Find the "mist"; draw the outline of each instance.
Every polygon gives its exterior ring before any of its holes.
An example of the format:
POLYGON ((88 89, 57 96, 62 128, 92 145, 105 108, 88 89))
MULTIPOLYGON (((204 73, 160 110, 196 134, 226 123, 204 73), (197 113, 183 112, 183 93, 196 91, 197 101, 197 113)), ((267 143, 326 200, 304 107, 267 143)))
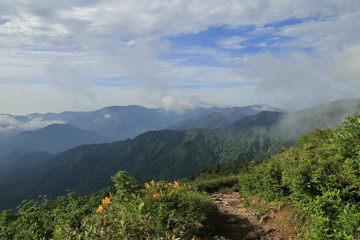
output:
POLYGON ((346 98, 358 98, 360 86, 360 68, 354 66, 359 66, 360 52, 360 45, 348 47, 345 51, 325 54, 318 56, 313 56, 302 52, 294 51, 280 54, 276 56, 264 53, 253 56, 247 57, 241 72, 256 85, 255 93, 267 102, 290 111, 294 111, 304 109, 335 100, 346 98))
POLYGON ((207 106, 208 104, 201 100, 199 96, 186 96, 182 95, 180 96, 174 93, 171 83, 175 80, 171 76, 166 74, 168 71, 166 63, 161 61, 157 55, 167 51, 162 48, 157 48, 156 52, 149 42, 141 41, 136 42, 130 42, 128 47, 124 48, 119 51, 123 58, 123 64, 125 69, 135 82, 133 83, 141 89, 138 97, 141 102, 150 103, 155 106, 159 106, 159 105, 168 111, 183 112, 188 109, 193 109, 199 106, 207 106))
POLYGON ((96 101, 95 95, 91 89, 89 80, 84 76, 84 73, 80 66, 75 66, 72 62, 64 60, 59 59, 50 63, 45 69, 45 71, 53 85, 58 89, 67 93, 72 100, 77 103, 84 101, 88 103, 95 103, 96 101))

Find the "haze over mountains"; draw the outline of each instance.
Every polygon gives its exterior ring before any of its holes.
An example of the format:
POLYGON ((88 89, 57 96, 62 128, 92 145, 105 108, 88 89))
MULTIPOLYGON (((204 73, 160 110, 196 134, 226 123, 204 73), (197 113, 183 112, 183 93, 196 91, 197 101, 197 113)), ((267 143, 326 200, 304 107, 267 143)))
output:
POLYGON ((274 107, 263 105, 255 105, 255 106, 224 108, 212 107, 214 108, 197 108, 181 112, 167 111, 161 108, 155 109, 150 109, 139 106, 113 106, 94 111, 86 112, 74 112, 52 113, 40 114, 36 113, 23 116, 0 115, 0 136, 3 136, 0 142, 0 156, 16 150, 34 150, 55 153, 67 150, 78 145, 96 143, 116 141, 134 137, 146 131, 170 128, 185 129, 223 127, 230 123, 235 121, 241 117, 246 116, 253 115, 263 110, 281 110, 274 107), (189 121, 196 124, 191 126, 185 121, 189 121), (33 129, 30 131, 21 132, 22 129, 33 129), (217 115, 214 119, 212 115, 217 115))
POLYGON ((8 154, 14 151, 19 150, 31 150, 42 151, 52 153, 56 153, 67 150, 71 148, 82 144, 101 143, 110 141, 110 138, 104 136, 92 131, 80 129, 69 124, 51 124, 42 129, 31 131, 25 131, 18 134, 14 136, 5 138, 0 141, 0 153, 4 154, 8 154))
MULTIPOLYGON (((113 127, 113 138, 117 134, 135 134, 135 130, 124 131, 131 126, 140 126, 137 130, 149 129, 135 138, 108 143, 82 145, 60 153, 52 154, 27 150, 18 150, 0 158, 0 208, 11 208, 25 198, 35 198, 41 194, 45 194, 52 198, 65 193, 67 189, 72 189, 81 194, 87 194, 105 187, 111 184, 110 176, 121 170, 126 170, 140 181, 147 181, 153 179, 174 180, 196 173, 207 166, 230 161, 243 161, 260 160, 279 151, 281 146, 291 146, 301 134, 308 132, 317 128, 333 127, 343 121, 344 117, 353 114, 358 111, 356 107, 360 100, 355 99, 337 101, 301 111, 292 113, 287 113, 275 108, 271 108, 266 111, 258 106, 239 108, 213 108, 218 112, 213 112, 209 109, 192 110, 186 113, 172 113, 157 109, 147 109, 138 106, 120 107, 111 107, 92 112, 35 115, 47 121, 63 121, 78 126, 62 125, 52 125, 40 130, 18 134, 14 138, 26 136, 41 136, 41 133, 48 133, 60 126, 66 128, 61 130, 68 138, 71 132, 84 136, 95 141, 102 138, 97 134, 106 132, 113 127), (165 125, 172 129, 191 129, 189 130, 165 130, 165 125), (82 125, 87 126, 87 130, 78 129, 82 125), (119 110, 128 113, 122 116, 119 110), (94 131, 90 132, 90 125, 94 131)), ((104 134, 105 138, 110 135, 104 134)))

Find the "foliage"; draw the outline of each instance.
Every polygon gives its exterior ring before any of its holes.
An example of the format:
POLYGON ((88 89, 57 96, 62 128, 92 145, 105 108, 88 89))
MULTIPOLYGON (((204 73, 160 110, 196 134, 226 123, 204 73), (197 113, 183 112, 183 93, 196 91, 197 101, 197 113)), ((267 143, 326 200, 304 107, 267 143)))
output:
POLYGON ((150 181, 152 182, 144 184, 145 188, 137 191, 122 193, 123 199, 116 198, 104 208, 99 208, 97 213, 87 217, 80 228, 72 229, 68 229, 59 235, 63 237, 101 239, 191 239, 196 236, 206 237, 214 226, 212 218, 216 212, 216 208, 207 197, 195 191, 189 186, 183 185, 176 181, 172 183, 150 181))
POLYGON ((223 188, 230 188, 234 186, 234 185, 238 183, 238 177, 228 176, 226 177, 218 177, 210 179, 199 180, 195 181, 194 186, 198 191, 204 191, 209 193, 213 192, 218 191, 223 188))
MULTIPOLYGON (((0 172, 0 191, 7 194, 0 194, 0 209, 13 208, 25 198, 34 198, 45 194, 52 198, 66 194, 66 189, 72 189, 82 196, 112 185, 111 178, 118 170, 126 170, 140 182, 152 180, 164 180, 171 181, 189 176, 195 176, 206 167, 233 161, 245 163, 254 159, 260 161, 273 154, 278 153, 281 146, 289 146, 294 143, 301 133, 307 132, 317 127, 323 127, 328 126, 328 122, 339 123, 342 117, 352 111, 353 107, 345 107, 352 105, 354 101, 341 101, 316 108, 299 112, 295 114, 284 114, 272 112, 265 112, 249 117, 240 119, 224 129, 214 130, 199 129, 186 131, 173 131, 167 130, 146 132, 132 139, 105 144, 83 145, 51 157, 41 156, 35 158, 41 160, 36 163, 34 155, 25 155, 21 157, 23 163, 29 163, 19 165, 19 161, 11 161, 10 165, 0 172)), ((241 115, 229 113, 231 120, 241 115)))
POLYGON ((21 179, 16 179, 17 187, 13 185, 2 186, 4 190, 35 193, 28 190, 40 187, 46 190, 51 189, 54 195, 64 190, 64 182, 75 183, 80 190, 98 189, 109 184, 108 174, 113 173, 114 188, 106 189, 92 195, 81 197, 74 193, 69 193, 54 200, 43 197, 41 201, 33 200, 24 200, 15 211, 7 210, 0 213, 0 239, 183 239, 191 239, 195 236, 207 238, 213 228, 216 208, 205 195, 196 191, 215 191, 221 188, 239 185, 243 193, 254 194, 269 201, 282 200, 290 201, 304 221, 305 235, 311 239, 360 239, 360 233, 360 121, 359 114, 351 117, 335 130, 317 130, 305 135, 292 147, 262 162, 253 161, 239 172, 233 170, 243 166, 243 162, 239 161, 218 165, 244 157, 247 160, 256 158, 261 159, 272 151, 280 150, 280 141, 273 141, 276 137, 268 137, 272 130, 268 127, 254 127, 245 131, 241 134, 228 132, 214 132, 206 130, 180 131, 162 131, 146 133, 132 140, 103 145, 83 146, 59 155, 50 165, 43 165, 44 173, 37 175, 37 171, 29 172, 27 184, 19 184, 21 179), (197 172, 208 163, 215 167, 206 169, 192 184, 193 188, 180 182, 150 181, 141 189, 137 186, 134 178, 129 176, 123 171, 115 173, 116 169, 130 169, 135 176, 173 179, 183 177, 190 170, 197 172), (51 181, 52 176, 62 179, 62 183, 51 181), (32 175, 36 177, 36 182, 30 182, 32 175), (241 177, 231 176, 235 173, 241 177))
POLYGON ((292 147, 275 156, 259 164, 253 163, 249 165, 247 172, 240 177, 240 184, 243 192, 256 195, 267 200, 275 200, 283 198, 287 198, 292 202, 298 213, 307 219, 305 224, 306 236, 311 239, 358 239, 360 235, 360 207, 359 203, 360 197, 360 116, 356 115, 351 117, 335 130, 317 130, 305 135, 292 147))
POLYGON ((103 196, 110 189, 104 189, 103 191, 84 197, 79 197, 76 193, 72 192, 68 193, 67 196, 61 196, 54 200, 49 200, 44 195, 42 201, 30 200, 25 200, 17 207, 17 211, 5 210, 0 215, 0 239, 51 239, 55 232, 64 226, 75 228, 79 227, 84 216, 92 213, 97 204, 99 197, 103 196))
POLYGON ((207 238, 214 228, 214 217, 217 212, 216 206, 203 194, 197 192, 189 185, 182 184, 178 182, 155 182, 145 183, 145 187, 141 189, 137 187, 135 179, 127 175, 125 171, 120 171, 112 177, 116 187, 112 189, 105 189, 101 192, 85 197, 79 197, 74 193, 70 193, 66 196, 58 197, 55 201, 44 198, 42 202, 31 200, 26 200, 17 208, 18 212, 4 211, 0 214, 0 239, 136 239, 191 239, 195 237, 207 238), (113 192, 104 193, 109 190, 113 192))

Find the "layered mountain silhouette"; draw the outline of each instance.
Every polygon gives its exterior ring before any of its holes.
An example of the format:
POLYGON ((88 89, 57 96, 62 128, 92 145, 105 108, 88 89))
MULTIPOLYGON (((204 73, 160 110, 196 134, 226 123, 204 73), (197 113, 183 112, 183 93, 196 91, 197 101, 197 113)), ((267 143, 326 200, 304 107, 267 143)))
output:
MULTIPOLYGON (((2 115, 5 119, 0 124, 0 129, 11 129, 7 131, 0 131, 4 135, 14 135, 20 133, 22 126, 33 125, 42 125, 48 123, 64 123, 69 124, 80 129, 93 131, 114 141, 119 140, 124 140, 128 138, 133 138, 142 133, 153 130, 167 129, 176 124, 182 125, 181 122, 192 119, 196 119, 203 116, 207 117, 208 113, 223 116, 214 120, 206 126, 200 126, 206 128, 213 129, 213 126, 224 126, 242 117, 256 114, 264 110, 274 110, 278 108, 265 105, 258 105, 242 107, 226 108, 221 108, 217 107, 207 108, 198 107, 180 112, 170 111, 161 108, 151 109, 135 105, 130 106, 112 106, 103 108, 99 110, 86 112, 74 112, 50 113, 42 114, 36 113, 23 116, 2 115), (6 119, 10 122, 6 125, 6 119), (13 126, 14 122, 18 123, 13 126), (225 120, 220 119, 225 118, 225 120)), ((194 121, 203 121, 200 119, 194 121)), ((191 126, 192 129, 197 127, 191 126)))
POLYGON ((35 198, 41 194, 54 197, 65 193, 67 189, 72 189, 81 194, 87 194, 111 185, 110 176, 121 170, 126 170, 139 181, 160 180, 173 180, 195 174, 207 166, 232 161, 240 161, 245 162, 262 159, 280 151, 281 146, 291 146, 299 136, 317 128, 332 127, 344 120, 345 116, 355 114, 359 100, 341 100, 309 109, 292 113, 266 111, 250 116, 243 117, 217 130, 207 129, 177 130, 165 130, 149 131, 131 139, 109 143, 83 145, 55 155, 46 156, 40 152, 32 153, 37 160, 25 167, 20 172, 18 167, 12 167, 12 162, 31 160, 31 155, 21 155, 19 159, 13 158, 11 162, 7 161, 0 161, 0 166, 6 164, 8 171, 6 177, 0 178, 0 208, 6 208, 13 207, 25 198, 35 198), (17 172, 16 178, 12 175, 11 171, 17 172))
POLYGON ((0 143, 0 151, 2 155, 11 153, 12 151, 25 150, 44 151, 42 152, 56 153, 61 152, 82 144, 99 143, 106 142, 110 141, 110 139, 90 130, 86 130, 80 129, 69 124, 52 124, 41 129, 32 131, 25 131, 18 134, 14 136, 3 139, 0 143))

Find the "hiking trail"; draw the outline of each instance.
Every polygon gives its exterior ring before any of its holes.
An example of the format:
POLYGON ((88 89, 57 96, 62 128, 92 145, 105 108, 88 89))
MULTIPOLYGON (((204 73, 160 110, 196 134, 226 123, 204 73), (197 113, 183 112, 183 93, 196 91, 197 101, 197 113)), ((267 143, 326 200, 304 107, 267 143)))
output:
MULTIPOLYGON (((238 192, 233 192, 229 193, 215 193, 209 194, 209 198, 215 202, 219 210, 220 215, 217 222, 217 235, 225 237, 230 240, 294 240, 301 239, 296 234, 293 228, 292 222, 293 216, 293 212, 288 209, 282 209, 275 207, 268 213, 260 217, 257 216, 257 212, 253 209, 244 207, 244 199, 240 198, 238 192)), ((257 204, 256 199, 251 204, 257 204)))

